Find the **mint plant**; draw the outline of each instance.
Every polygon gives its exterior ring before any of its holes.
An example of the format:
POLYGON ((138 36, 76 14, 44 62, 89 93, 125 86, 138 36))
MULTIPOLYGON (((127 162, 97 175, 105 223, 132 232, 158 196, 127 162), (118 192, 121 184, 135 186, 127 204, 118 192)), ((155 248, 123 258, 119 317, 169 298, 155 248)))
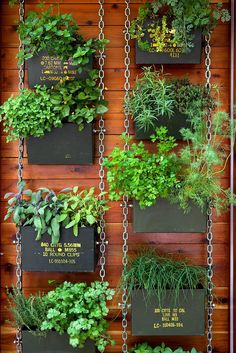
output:
POLYGON ((31 295, 27 299, 22 291, 16 289, 8 293, 9 299, 9 309, 13 316, 15 321, 13 325, 16 327, 27 328, 32 334, 41 335, 46 335, 47 332, 54 330, 60 334, 67 333, 69 337, 69 342, 72 347, 82 349, 87 339, 93 340, 99 351, 103 352, 108 344, 115 344, 107 333, 108 323, 105 318, 107 317, 109 310, 106 302, 111 300, 114 294, 114 290, 110 289, 108 282, 100 282, 96 281, 89 284, 83 282, 77 283, 65 282, 59 285, 54 289, 45 294, 31 295))
POLYGON ((82 80, 63 81, 51 88, 44 86, 36 86, 35 90, 23 89, 17 97, 11 96, 0 108, 0 121, 3 121, 4 129, 7 135, 7 142, 16 140, 21 136, 25 138, 30 136, 39 137, 52 130, 53 127, 59 128, 62 127, 64 122, 70 122, 78 124, 78 130, 83 130, 85 124, 93 122, 97 115, 105 113, 108 110, 106 101, 100 99, 100 90, 97 84, 97 72, 93 70, 90 73, 88 78, 82 80))
POLYGON ((88 191, 84 190, 78 193, 78 187, 62 189, 57 195, 54 191, 47 188, 41 188, 34 192, 30 189, 24 190, 25 186, 25 182, 22 182, 20 191, 16 194, 10 192, 5 195, 5 199, 8 199, 7 213, 4 220, 6 220, 11 217, 17 227, 32 226, 36 233, 36 240, 40 240, 44 233, 48 233, 51 237, 53 244, 57 244, 60 239, 60 235, 61 227, 72 228, 74 236, 78 236, 78 228, 92 226, 96 227, 97 232, 100 233, 99 221, 102 213, 108 210, 107 201, 100 197, 105 193, 102 193, 97 196, 94 195, 94 187, 88 191), (23 194, 23 200, 21 200, 21 194, 23 194))
POLYGON ((163 343, 160 345, 153 348, 147 343, 145 341, 144 343, 140 343, 135 345, 130 351, 130 353, 172 353, 203 353, 198 351, 194 348, 192 348, 191 351, 186 351, 181 347, 176 348, 178 349, 172 349, 163 343))

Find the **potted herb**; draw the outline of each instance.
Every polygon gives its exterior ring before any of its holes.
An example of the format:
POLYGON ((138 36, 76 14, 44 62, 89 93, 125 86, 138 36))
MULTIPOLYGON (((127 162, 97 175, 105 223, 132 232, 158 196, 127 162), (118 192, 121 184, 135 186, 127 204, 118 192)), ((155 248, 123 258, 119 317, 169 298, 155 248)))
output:
POLYGON ((74 352, 78 351, 83 352, 96 353, 96 346, 99 352, 103 352, 108 344, 115 344, 107 333, 108 323, 105 318, 108 314, 109 310, 107 306, 107 301, 111 300, 115 292, 108 287, 108 282, 100 282, 96 281, 89 284, 81 282, 77 283, 64 282, 46 294, 31 295, 27 298, 20 290, 15 289, 8 293, 10 306, 9 309, 13 315, 15 327, 19 327, 23 329, 22 340, 23 349, 24 353, 33 353, 74 352))
POLYGON ((176 348, 178 349, 174 349, 174 350, 167 346, 163 343, 159 346, 157 346, 153 348, 146 342, 141 343, 137 344, 129 351, 132 353, 132 352, 137 353, 201 353, 203 352, 199 352, 194 348, 192 348, 191 351, 186 351, 181 347, 176 348))
POLYGON ((136 39, 136 64, 161 64, 188 63, 192 64, 196 63, 200 63, 201 59, 202 34, 206 34, 214 29, 218 20, 225 22, 230 20, 229 12, 225 9, 223 9, 221 4, 217 4, 211 10, 210 0, 182 0, 178 1, 172 0, 153 0, 140 7, 137 18, 132 21, 130 29, 131 38, 136 39))
POLYGON ((129 150, 124 150, 116 146, 104 163, 108 171, 107 175, 109 186, 110 200, 119 200, 123 194, 134 200, 133 222, 134 232, 206 232, 206 207, 210 199, 218 215, 227 210, 230 203, 235 203, 235 196, 222 186, 219 178, 225 170, 229 154, 225 140, 234 133, 235 129, 231 124, 227 113, 219 112, 214 115, 211 129, 212 139, 211 143, 207 144, 207 129, 205 120, 196 118, 192 120, 193 130, 186 128, 181 130, 183 138, 187 143, 176 151, 177 144, 172 136, 167 136, 167 129, 163 127, 157 128, 155 134, 151 138, 156 145, 157 152, 153 153, 146 149, 144 143, 132 143, 129 150))
POLYGON ((11 96, 0 108, 0 121, 3 121, 4 129, 7 135, 7 142, 16 140, 21 136, 26 139, 29 164, 93 164, 93 130, 92 123, 98 114, 102 114, 107 111, 107 103, 100 99, 100 90, 97 84, 97 75, 96 71, 90 71, 88 78, 83 80, 63 81, 52 88, 48 88, 45 86, 36 86, 36 90, 25 89, 16 97, 11 96))
MULTIPOLYGON (((99 49, 103 48, 107 42, 107 40, 90 39, 86 42, 83 37, 79 32, 79 28, 76 22, 73 18, 71 14, 61 14, 58 7, 50 6, 46 9, 41 9, 40 12, 30 11, 24 21, 18 24, 18 32, 23 46, 18 55, 19 65, 26 60, 28 63, 28 74, 30 87, 34 87, 37 84, 44 84, 50 86, 60 81, 61 77, 65 77, 68 79, 85 77, 86 72, 92 69, 93 62, 92 55, 99 49)), ((45 7, 41 3, 40 7, 45 7)))
POLYGON ((168 75, 163 74, 163 72, 154 70, 150 67, 144 67, 141 76, 136 78, 136 84, 130 95, 127 105, 127 108, 133 117, 135 128, 135 137, 138 139, 148 139, 155 131, 155 127, 166 126, 170 135, 178 139, 182 138, 180 131, 181 128, 186 127, 191 128, 191 121, 193 117, 203 118, 209 109, 214 110, 216 106, 216 101, 215 97, 211 96, 203 84, 192 84, 187 77, 181 79, 173 78, 168 75))
POLYGON ((24 182, 18 194, 9 193, 4 196, 8 200, 7 213, 4 220, 7 220, 10 216, 17 227, 21 227, 22 243, 22 267, 24 271, 85 272, 94 272, 97 261, 97 245, 96 247, 97 234, 100 233, 99 221, 102 213, 109 209, 105 200, 101 198, 102 194, 95 196, 94 189, 78 191, 78 187, 64 189, 57 194, 52 190, 45 188, 41 188, 34 192, 30 190, 24 190, 24 182), (23 194, 23 200, 19 197, 23 194))
POLYGON ((123 275, 121 285, 127 288, 128 295, 131 300, 132 317, 131 322, 132 335, 136 336, 183 335, 204 335, 205 331, 205 300, 207 284, 207 271, 202 267, 190 265, 185 261, 177 261, 169 257, 159 255, 152 250, 146 249, 129 261, 127 270, 123 275))

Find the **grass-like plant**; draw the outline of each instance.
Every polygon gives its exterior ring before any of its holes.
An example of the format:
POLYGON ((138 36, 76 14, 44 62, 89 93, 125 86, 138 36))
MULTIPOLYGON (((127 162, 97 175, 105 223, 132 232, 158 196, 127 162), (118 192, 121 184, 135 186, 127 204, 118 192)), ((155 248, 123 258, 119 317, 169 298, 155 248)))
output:
POLYGON ((227 140, 235 133, 235 126, 231 125, 228 114, 224 112, 218 112, 213 117, 211 132, 212 136, 211 143, 207 142, 207 130, 206 123, 203 119, 196 117, 192 120, 193 130, 187 128, 181 130, 183 138, 186 143, 182 147, 176 150, 177 143, 173 137, 167 135, 167 129, 163 127, 156 129, 156 133, 151 138, 152 142, 156 144, 157 151, 153 153, 146 148, 143 142, 137 143, 132 143, 129 150, 124 150, 116 146, 104 163, 108 171, 107 175, 109 186, 109 194, 111 200, 119 200, 123 194, 138 201, 141 209, 155 204, 158 197, 166 199, 170 202, 178 204, 186 213, 190 208, 188 203, 193 202, 205 213, 207 204, 211 200, 213 206, 218 214, 227 210, 230 203, 236 204, 236 198, 228 188, 224 188, 221 184, 220 177, 225 170, 229 156, 227 140))
POLYGON ((215 97, 211 96, 203 84, 192 84, 187 77, 181 79, 173 78, 161 71, 157 71, 150 67, 143 68, 142 76, 136 78, 136 83, 134 88, 131 93, 127 104, 127 108, 132 115, 138 129, 148 130, 151 128, 155 127, 155 123, 160 116, 173 119, 176 111, 186 115, 186 120, 190 121, 197 116, 199 118, 204 117, 208 109, 214 109, 217 104, 215 97))
POLYGON ((142 343, 140 343, 135 345, 130 351, 130 353, 172 353, 203 353, 198 351, 194 348, 192 348, 191 351, 186 351, 181 347, 176 348, 178 349, 173 349, 167 346, 163 343, 160 345, 153 348, 146 342, 142 343))
POLYGON ((90 188, 90 191, 84 190, 78 192, 78 187, 62 189, 57 195, 54 191, 47 188, 40 188, 34 192, 30 189, 24 190, 25 184, 22 183, 20 191, 16 194, 9 192, 5 196, 8 200, 7 212, 5 220, 11 217, 16 226, 32 226, 36 233, 36 240, 40 240, 44 233, 48 233, 51 237, 53 244, 57 244, 60 239, 60 235, 61 227, 72 228, 74 236, 78 236, 78 228, 92 226, 96 227, 97 232, 100 233, 99 221, 102 213, 108 210, 107 201, 101 197, 105 193, 101 193, 97 196, 94 195, 94 188, 90 188), (23 200, 21 200, 21 194, 23 194, 23 200))
POLYGON ((53 126, 59 128, 63 126, 63 123, 68 122, 76 123, 79 130, 83 130, 85 124, 90 123, 100 114, 104 113, 108 110, 106 101, 100 100, 100 90, 97 84, 97 72, 93 70, 89 74, 88 78, 82 80, 64 81, 51 88, 44 86, 36 86, 36 90, 25 89, 21 91, 19 95, 15 97, 11 96, 0 108, 0 121, 3 121, 4 129, 7 135, 7 142, 16 140, 21 136, 25 138, 30 136, 39 137, 52 130, 53 126))
POLYGON ((19 24, 17 32, 18 31, 23 47, 19 52, 18 57, 20 64, 29 59, 43 50, 47 50, 49 54, 59 56, 62 60, 72 59, 72 63, 75 65, 79 65, 79 72, 87 65, 92 54, 96 52, 97 49, 104 47, 108 40, 89 39, 87 42, 79 32, 79 28, 75 20, 71 14, 64 14, 60 13, 59 6, 55 6, 51 5, 45 9, 44 4, 40 4, 40 12, 30 11, 24 21, 19 24))
POLYGON ((29 330, 32 334, 39 335, 44 335, 49 331, 54 330, 60 334, 67 333, 69 337, 69 344, 74 347, 83 348, 86 340, 89 339, 93 340, 99 351, 103 352, 108 344, 115 344, 107 333, 108 323, 105 318, 108 314, 109 310, 107 306, 107 301, 111 300, 114 294, 114 290, 110 289, 108 282, 100 282, 96 281, 89 284, 83 282, 74 284, 69 282, 64 282, 46 294, 31 295, 27 298, 20 290, 14 289, 13 292, 9 292, 9 309, 14 318, 13 326, 23 328, 29 330))
POLYGON ((127 270, 122 274, 121 285, 127 288, 128 296, 131 296, 133 290, 138 289, 142 289, 146 301, 154 294, 156 295, 158 301, 161 305, 163 296, 165 296, 167 290, 173 290, 173 302, 177 303, 182 290, 187 289, 193 290, 200 288, 207 288, 207 272, 205 268, 198 266, 191 265, 186 261, 177 261, 170 257, 159 255, 153 249, 142 249, 138 255, 130 259, 128 265, 127 270))
POLYGON ((202 29, 204 35, 206 34, 214 29, 218 20, 225 22, 230 21, 230 16, 228 10, 222 8, 222 4, 217 3, 212 10, 210 0, 153 0, 140 7, 137 18, 132 21, 130 29, 131 37, 138 41, 138 45, 142 50, 150 52, 161 52, 170 47, 181 47, 185 53, 190 51, 193 46, 194 32, 195 29, 202 29))

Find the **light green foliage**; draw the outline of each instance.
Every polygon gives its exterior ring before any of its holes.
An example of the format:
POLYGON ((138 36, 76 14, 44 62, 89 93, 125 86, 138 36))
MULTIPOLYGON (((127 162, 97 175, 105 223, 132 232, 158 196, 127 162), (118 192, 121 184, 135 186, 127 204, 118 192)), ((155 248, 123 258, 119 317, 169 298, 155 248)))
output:
POLYGON ((173 150, 177 145, 173 137, 167 137, 167 130, 163 127, 156 129, 156 134, 151 137, 152 141, 156 143, 157 149, 157 153, 150 153, 144 146, 143 141, 138 144, 133 143, 128 151, 117 147, 112 152, 109 157, 105 160, 104 164, 108 171, 107 175, 110 191, 110 198, 117 201, 123 194, 138 201, 141 208, 147 207, 153 205, 158 197, 167 198, 170 202, 179 204, 185 212, 189 211, 189 202, 192 201, 205 212, 207 203, 211 200, 213 206, 218 214, 227 210, 229 203, 236 204, 236 199, 235 195, 231 195, 230 190, 225 188, 221 185, 220 178, 225 169, 229 155, 227 140, 230 136, 234 136, 235 130, 235 126, 231 126, 228 114, 224 112, 218 112, 213 117, 213 122, 211 131, 212 139, 210 144, 207 143, 207 133, 206 122, 201 118, 197 116, 192 118, 192 129, 181 129, 184 141, 188 142, 183 147, 179 149, 178 153, 173 150))
POLYGON ((79 131, 83 129, 85 124, 90 123, 95 119, 97 115, 102 114, 107 111, 107 102, 99 99, 100 95, 100 90, 97 84, 97 72, 93 70, 89 74, 88 78, 81 80, 66 81, 59 83, 54 87, 48 88, 45 86, 36 86, 36 90, 23 89, 17 97, 11 96, 0 108, 0 121, 3 121, 4 129, 8 136, 7 141, 17 140, 21 136, 25 138, 31 136, 39 137, 43 135, 54 127, 62 127, 64 122, 72 122, 77 124, 79 131))
POLYGON ((93 340, 99 351, 103 352, 108 344, 114 344, 110 337, 106 332, 108 324, 105 318, 108 314, 109 310, 107 306, 107 301, 111 300, 114 294, 114 290, 108 288, 108 282, 100 282, 96 281, 89 284, 83 282, 74 284, 69 282, 65 282, 55 288, 46 294, 34 296, 32 295, 27 299, 21 291, 15 290, 9 297, 11 304, 10 309, 15 319, 15 324, 19 327, 25 326, 33 333, 37 335, 41 335, 53 329, 60 334, 67 333, 69 337, 70 344, 74 347, 82 348, 87 339, 93 340))
POLYGON ((153 52, 151 51, 158 52, 163 50, 163 48, 167 43, 171 45, 174 44, 181 48, 182 46, 184 52, 189 52, 193 45, 194 34, 193 33, 194 29, 198 28, 202 28, 204 34, 214 29, 218 20, 225 22, 230 21, 230 16, 228 10, 222 8, 222 4, 217 3, 212 11, 209 0, 154 0, 150 3, 147 3, 140 7, 137 19, 132 21, 130 31, 132 38, 137 39, 139 47, 143 50, 153 52), (167 23, 172 34, 168 40, 166 36, 166 31, 162 23, 162 29, 160 30, 161 19, 163 15, 167 17, 167 23), (145 32, 149 35, 151 40, 151 44, 144 38, 145 32), (155 35, 152 34, 156 32, 163 34, 159 35, 157 40, 155 40, 155 35), (145 22, 150 19, 152 21, 147 26, 145 29, 145 22), (153 27, 153 22, 156 27, 156 29, 153 27))
POLYGON ((179 79, 169 77, 168 75, 164 75, 161 71, 156 71, 149 67, 145 67, 143 71, 142 75, 136 79, 136 84, 130 95, 127 105, 127 107, 132 115, 139 129, 147 130, 155 126, 155 123, 159 116, 165 116, 168 118, 174 118, 174 112, 177 111, 187 115, 187 118, 190 122, 193 117, 203 117, 206 113, 207 109, 214 109, 216 105, 216 101, 213 96, 209 95, 204 85, 196 84, 191 84, 188 78, 179 79))
POLYGON ((17 0, 9 0, 8 2, 10 7, 12 7, 17 4, 17 0))
POLYGON ((152 249, 144 249, 135 257, 129 260, 127 272, 122 275, 121 286, 126 286, 128 291, 129 297, 134 289, 139 289, 146 290, 147 295, 144 300, 148 301, 151 295, 155 293, 160 306, 162 303, 162 299, 166 294, 166 290, 173 290, 174 294, 172 298, 174 305, 178 305, 178 300, 182 290, 187 289, 193 290, 200 287, 207 288, 207 272, 205 268, 197 266, 190 265, 185 261, 177 261, 170 257, 166 257, 159 255, 152 249))
POLYGON ((168 347, 163 343, 159 346, 157 346, 154 348, 151 347, 148 343, 144 342, 145 343, 140 343, 135 345, 135 347, 130 350, 130 353, 172 353, 201 353, 203 352, 199 352, 194 348, 192 348, 191 351, 186 351, 182 348, 180 347, 174 350, 169 347, 168 347))
POLYGON ((8 211, 4 219, 6 220, 11 217, 16 226, 25 226, 30 225, 36 230, 36 240, 40 240, 43 234, 46 233, 50 234, 52 239, 52 244, 58 244, 60 237, 61 222, 63 227, 68 228, 73 227, 73 232, 75 236, 78 236, 78 227, 95 226, 97 227, 97 231, 100 232, 100 228, 98 224, 102 213, 109 209, 106 205, 106 200, 99 197, 103 195, 95 196, 94 193, 94 188, 92 188, 88 191, 84 190, 78 193, 78 187, 64 189, 57 194, 52 190, 45 188, 41 188, 34 192, 30 190, 24 190, 24 183, 22 183, 20 192, 16 194, 12 193, 6 193, 5 198, 9 199, 7 207, 8 211), (20 199, 20 194, 22 191, 24 197, 22 201, 20 199))
POLYGON ((105 46, 107 40, 101 41, 97 39, 91 39, 86 42, 79 33, 79 28, 71 14, 61 14, 58 7, 53 7, 51 4, 47 9, 43 9, 44 5, 40 4, 41 9, 40 12, 30 11, 24 21, 25 22, 19 24, 18 31, 24 48, 18 53, 19 64, 39 53, 42 50, 47 50, 50 55, 55 55, 65 60, 72 58, 73 63, 80 65, 79 71, 81 72, 89 61, 89 57, 98 49, 105 46))
POLYGON ((175 162, 176 157, 174 153, 170 153, 176 145, 174 137, 167 137, 167 132, 166 128, 162 127, 157 132, 156 136, 158 149, 156 153, 150 153, 147 149, 146 151, 143 141, 138 144, 133 143, 128 151, 125 151, 119 147, 115 147, 111 154, 104 162, 105 167, 108 169, 107 176, 110 188, 109 192, 111 200, 118 200, 123 194, 137 200, 142 208, 149 206, 155 203, 157 197, 159 196, 164 198, 168 197, 170 190, 178 184, 177 174, 177 170, 175 162))

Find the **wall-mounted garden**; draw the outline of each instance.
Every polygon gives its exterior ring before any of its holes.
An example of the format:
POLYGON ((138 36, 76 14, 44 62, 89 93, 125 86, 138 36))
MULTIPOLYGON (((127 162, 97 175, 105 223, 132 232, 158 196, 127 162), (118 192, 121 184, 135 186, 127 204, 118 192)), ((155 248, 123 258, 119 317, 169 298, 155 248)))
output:
POLYGON ((31 352, 63 353, 82 352, 95 353, 97 350, 103 352, 106 346, 114 343, 110 338, 106 331, 108 327, 108 323, 106 317, 109 311, 107 307, 107 301, 111 300, 114 294, 113 290, 108 288, 108 283, 93 282, 89 285, 82 282, 73 284, 69 282, 64 282, 46 294, 31 295, 27 297, 19 290, 15 289, 8 293, 10 305, 9 309, 15 320, 13 325, 19 328, 23 328, 22 343, 24 353, 31 352))
POLYGON ((136 64, 195 64, 200 63, 201 59, 202 45, 202 41, 203 35, 214 29, 216 23, 219 18, 222 22, 229 21, 230 17, 228 11, 218 4, 211 11, 210 1, 201 0, 194 3, 188 0, 182 0, 178 1, 172 0, 155 0, 140 7, 137 18, 132 21, 130 30, 131 38, 136 39, 136 64))
POLYGON ((117 146, 104 163, 108 171, 107 175, 110 191, 110 198, 117 201, 124 195, 136 201, 134 207, 133 220, 135 232, 206 232, 206 208, 210 199, 218 214, 227 210, 228 205, 235 200, 228 189, 223 189, 218 176, 224 172, 228 153, 227 147, 222 143, 234 131, 234 127, 230 125, 228 114, 220 111, 214 115, 212 126, 212 139, 211 144, 207 144, 207 130, 206 123, 201 116, 196 115, 192 120, 192 129, 187 128, 180 130, 184 141, 188 142, 179 148, 173 137, 167 135, 167 129, 163 127, 157 128, 155 133, 151 138, 152 142, 156 144, 156 152, 152 153, 146 148, 143 142, 132 143, 129 150, 123 150, 117 146))
POLYGON ((131 308, 132 316, 131 323, 132 335, 137 336, 172 336, 187 335, 191 336, 204 335, 205 331, 205 306, 207 275, 205 268, 190 265, 185 262, 176 261, 170 258, 158 255, 153 250, 145 250, 141 254, 130 261, 127 272, 123 276, 122 283, 127 286, 129 294, 131 298, 131 308))
POLYGON ((78 193, 78 187, 74 187, 73 190, 67 189, 57 194, 52 190, 42 188, 35 192, 28 190, 23 191, 24 198, 23 202, 19 201, 19 194, 15 195, 11 193, 7 194, 8 202, 8 212, 5 218, 6 220, 11 216, 17 227, 21 225, 22 245, 22 271, 72 272, 94 272, 97 264, 98 256, 97 235, 100 231, 98 224, 102 212, 107 211, 106 201, 95 196, 93 187, 88 191, 84 190, 78 193))

